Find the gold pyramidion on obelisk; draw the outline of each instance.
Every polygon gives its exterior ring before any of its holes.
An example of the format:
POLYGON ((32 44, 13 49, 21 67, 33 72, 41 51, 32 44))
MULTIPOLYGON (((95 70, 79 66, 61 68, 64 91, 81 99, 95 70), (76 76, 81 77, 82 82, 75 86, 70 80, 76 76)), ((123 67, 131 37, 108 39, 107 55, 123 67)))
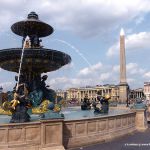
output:
POLYGON ((126 79, 126 62, 125 47, 125 34, 123 28, 121 28, 120 35, 120 79, 119 94, 119 101, 123 103, 126 103, 128 99, 128 85, 126 79))

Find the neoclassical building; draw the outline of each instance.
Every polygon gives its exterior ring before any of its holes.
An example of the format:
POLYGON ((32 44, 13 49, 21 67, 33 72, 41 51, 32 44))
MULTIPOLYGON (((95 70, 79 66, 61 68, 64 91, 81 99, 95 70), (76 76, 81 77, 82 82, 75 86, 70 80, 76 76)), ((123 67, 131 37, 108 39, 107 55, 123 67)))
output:
POLYGON ((128 98, 132 100, 133 98, 133 100, 139 98, 140 99, 144 99, 145 98, 144 89, 142 88, 137 88, 139 89, 130 90, 129 96, 130 97, 128 98))
MULTIPOLYGON (((89 86, 77 88, 70 88, 65 91, 63 90, 56 90, 57 96, 61 96, 61 97, 66 100, 77 99, 80 103, 83 98, 84 100, 85 95, 87 95, 90 100, 95 99, 97 99, 97 95, 105 96, 103 95, 108 94, 111 96, 111 100, 114 101, 121 102, 123 101, 120 101, 119 92, 119 85, 115 85, 105 84, 107 85, 102 85, 92 86, 94 87, 89 86)), ((148 98, 146 99, 150 98, 150 82, 149 85, 149 89, 148 86, 144 86, 144 89, 142 88, 135 89, 133 90, 130 89, 128 95, 129 100, 133 100, 133 101, 137 99, 138 98, 143 99, 145 97, 145 93, 148 98), (146 90, 146 94, 145 92, 146 90)))
POLYGON ((144 82, 144 93, 147 101, 148 99, 150 102, 150 82, 144 82))
POLYGON ((91 86, 76 88, 71 88, 66 91, 67 93, 67 100, 74 99, 80 100, 78 101, 80 102, 83 98, 84 100, 85 95, 87 95, 89 99, 97 99, 97 95, 105 96, 103 95, 108 94, 110 95, 112 100, 114 100, 118 101, 119 97, 119 86, 115 85, 111 85, 107 84, 108 85, 99 85, 92 87, 91 86))
POLYGON ((67 98, 67 92, 64 90, 59 89, 57 90, 56 91, 57 96, 62 97, 65 101, 67 98))

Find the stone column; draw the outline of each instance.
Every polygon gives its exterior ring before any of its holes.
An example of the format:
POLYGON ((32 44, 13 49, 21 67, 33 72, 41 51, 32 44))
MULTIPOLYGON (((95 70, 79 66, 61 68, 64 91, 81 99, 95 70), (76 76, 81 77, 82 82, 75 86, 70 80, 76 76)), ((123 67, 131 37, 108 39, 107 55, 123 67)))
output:
POLYGON ((146 115, 148 123, 149 121, 150 123, 150 105, 149 103, 146 115))
POLYGON ((145 109, 144 108, 142 109, 135 109, 136 111, 136 119, 135 117, 136 129, 139 131, 145 131, 148 127, 147 122, 145 109))
POLYGON ((103 92, 104 93, 102 88, 101 93, 102 97, 103 96, 103 92))
POLYGON ((125 30, 121 29, 120 34, 120 81, 119 94, 119 98, 121 102, 126 103, 127 101, 127 100, 128 95, 127 97, 128 90, 127 92, 128 88, 128 85, 126 79, 126 63, 125 48, 125 36, 124 31, 125 30))
POLYGON ((126 63, 125 48, 125 36, 124 31, 125 30, 121 29, 120 34, 120 82, 122 83, 126 83, 126 63))
POLYGON ((79 90, 78 89, 79 93, 79 99, 81 103, 81 91, 79 90))

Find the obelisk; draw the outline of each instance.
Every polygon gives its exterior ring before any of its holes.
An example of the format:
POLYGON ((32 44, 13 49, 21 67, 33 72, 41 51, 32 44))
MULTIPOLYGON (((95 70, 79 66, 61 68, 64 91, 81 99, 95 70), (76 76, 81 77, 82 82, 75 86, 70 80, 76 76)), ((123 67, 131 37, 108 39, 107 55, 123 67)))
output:
POLYGON ((127 103, 128 97, 128 85, 126 79, 126 62, 125 47, 125 36, 123 28, 122 28, 120 32, 120 78, 119 93, 119 101, 122 103, 127 103))

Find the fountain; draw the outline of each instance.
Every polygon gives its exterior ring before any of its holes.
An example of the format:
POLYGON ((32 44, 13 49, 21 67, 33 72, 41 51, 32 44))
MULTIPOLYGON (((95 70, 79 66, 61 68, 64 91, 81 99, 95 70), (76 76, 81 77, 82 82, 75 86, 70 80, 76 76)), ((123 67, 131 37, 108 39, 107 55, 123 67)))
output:
MULTIPOLYGON (((45 82, 49 76, 41 74, 56 70, 71 62, 71 57, 65 53, 55 50, 44 48, 41 44, 42 40, 40 38, 47 36, 53 33, 53 28, 49 25, 39 20, 38 16, 35 12, 31 12, 26 20, 14 23, 11 27, 12 31, 16 34, 23 37, 21 48, 13 48, 0 50, 0 68, 9 71, 18 73, 18 76, 15 76, 16 84, 13 91, 9 93, 9 100, 3 103, 3 114, 7 114, 10 116, 2 115, 0 117, 0 149, 14 150, 15 149, 34 149, 45 150, 49 149, 54 150, 64 150, 64 148, 72 148, 92 144, 114 138, 135 131, 135 117, 136 113, 134 111, 124 110, 108 110, 108 101, 101 101, 102 106, 102 110, 98 110, 96 115, 91 108, 88 100, 86 97, 82 107, 84 110, 83 112, 80 107, 73 107, 60 112, 61 108, 61 103, 57 104, 55 103, 56 95, 55 91, 49 88, 45 82), (36 117, 40 114, 40 118, 36 117), (64 117, 61 113, 62 113, 66 116, 64 117)), ((95 103, 95 111, 98 109, 95 103)))
POLYGON ((51 101, 51 107, 54 103, 56 95, 54 90, 48 88, 45 82, 47 78, 47 75, 41 76, 42 73, 44 73, 56 70, 67 64, 71 62, 71 57, 68 55, 62 52, 50 49, 45 49, 41 44, 42 40, 40 38, 47 36, 53 33, 53 28, 49 25, 39 20, 38 16, 35 12, 31 12, 28 16, 26 20, 14 23, 11 27, 11 30, 16 34, 23 37, 22 44, 22 48, 17 48, 5 49, 0 51, 0 67, 8 71, 19 73, 16 79, 17 83, 12 94, 11 102, 4 102, 3 106, 6 110, 10 110, 12 114, 12 118, 10 122, 23 122, 30 121, 30 116, 27 115, 28 108, 33 107, 33 113, 44 113, 40 110, 35 108, 39 106, 44 100, 48 100, 47 106, 51 101))

